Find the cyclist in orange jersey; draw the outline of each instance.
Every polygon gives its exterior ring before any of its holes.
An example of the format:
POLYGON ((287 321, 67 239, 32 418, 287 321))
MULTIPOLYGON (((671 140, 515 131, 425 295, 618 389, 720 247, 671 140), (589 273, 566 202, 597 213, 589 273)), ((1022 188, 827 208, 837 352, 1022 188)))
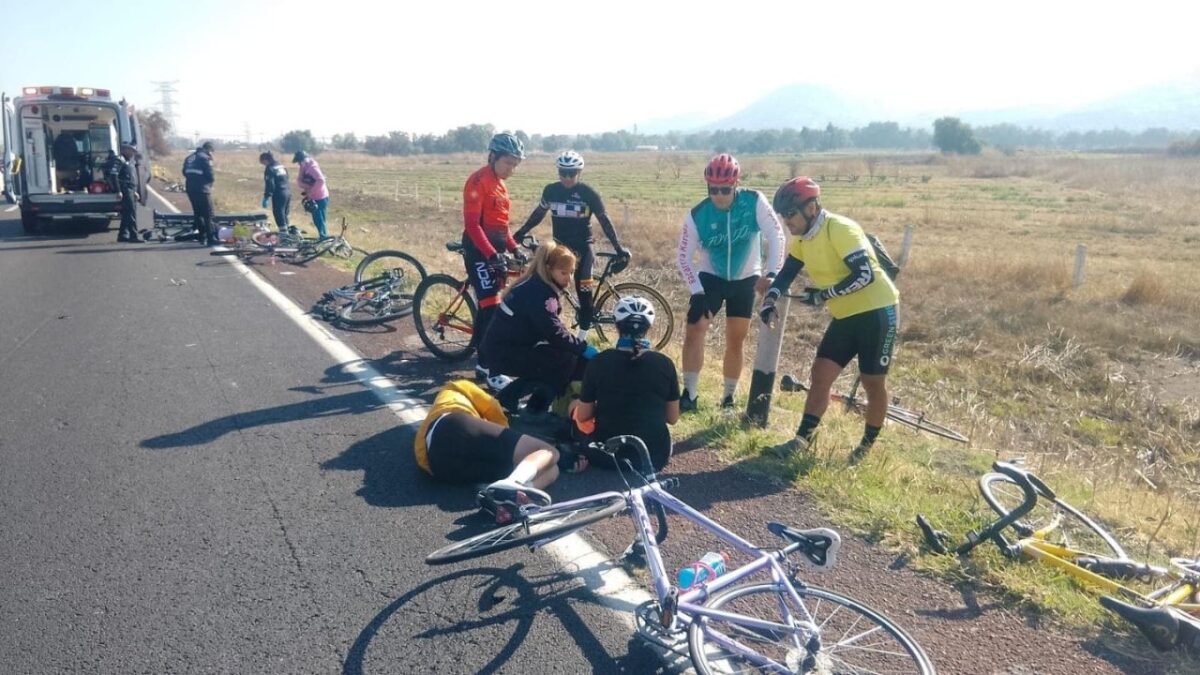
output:
POLYGON ((522 258, 516 243, 508 229, 510 202, 504 180, 512 175, 525 156, 523 143, 514 134, 498 133, 489 142, 488 165, 473 173, 465 182, 463 200, 464 230, 462 239, 466 272, 475 293, 479 308, 474 327, 480 346, 476 371, 477 377, 485 378, 493 390, 500 390, 512 380, 502 375, 491 376, 488 370, 488 356, 483 348, 483 338, 500 302, 500 292, 505 285, 507 268, 504 251, 522 258))

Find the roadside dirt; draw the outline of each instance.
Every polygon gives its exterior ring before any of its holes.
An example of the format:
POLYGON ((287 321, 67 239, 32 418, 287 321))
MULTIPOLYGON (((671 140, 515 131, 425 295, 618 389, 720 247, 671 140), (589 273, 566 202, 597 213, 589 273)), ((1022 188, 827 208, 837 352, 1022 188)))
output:
MULTIPOLYGON (((1137 637, 1104 633, 1096 637, 1079 635, 1030 612, 1013 607, 991 593, 952 586, 911 570, 906 560, 845 532, 838 568, 826 574, 804 576, 810 583, 842 592, 880 610, 914 635, 942 673, 1003 673, 1008 675, 1102 673, 1143 673, 1153 675, 1200 671, 1195 663, 1176 655, 1160 656, 1137 637)), ((666 473, 682 478, 676 495, 726 527, 762 545, 774 546, 763 525, 769 520, 803 528, 833 526, 797 488, 748 476, 689 439, 677 439, 676 453, 666 473)), ((408 318, 384 326, 356 331, 331 330, 404 389, 427 398, 447 379, 470 376, 473 360, 451 365, 433 359, 423 349, 408 318)), ((323 291, 348 283, 350 274, 315 261, 304 266, 262 263, 249 265, 303 308, 311 308, 323 291)), ((662 551, 671 571, 703 555, 706 536, 672 520, 671 536, 662 551)), ((594 469, 579 475, 565 476, 552 488, 557 500, 620 487, 615 473, 594 469)), ((594 525, 589 531, 597 546, 617 555, 632 541, 632 530, 623 519, 594 525)), ((171 200, 187 210, 181 195, 170 195, 171 200)), ((467 518, 465 528, 482 527, 467 518)), ((410 448, 396 448, 396 452, 411 453, 410 448)), ((597 673, 608 670, 597 663, 597 673)))

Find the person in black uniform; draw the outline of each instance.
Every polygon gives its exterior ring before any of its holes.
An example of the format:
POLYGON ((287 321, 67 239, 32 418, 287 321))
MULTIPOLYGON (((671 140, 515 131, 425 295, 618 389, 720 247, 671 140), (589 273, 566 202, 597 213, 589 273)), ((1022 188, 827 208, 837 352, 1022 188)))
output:
POLYGON ((617 271, 628 265, 630 253, 620 245, 613 225, 597 192, 587 184, 581 182, 580 177, 584 164, 583 156, 572 150, 567 150, 556 159, 560 180, 545 186, 540 203, 513 237, 519 242, 544 219, 547 212, 551 214, 554 239, 570 248, 578 259, 575 275, 575 283, 580 306, 578 320, 581 338, 590 328, 593 314, 593 260, 591 218, 594 214, 616 252, 621 256, 617 271))
POLYGON ((274 216, 279 232, 289 231, 290 191, 288 183, 288 176, 285 166, 275 159, 271 151, 260 153, 260 162, 264 167, 264 193, 261 206, 265 209, 271 201, 274 216))
POLYGON ((198 241, 204 246, 215 246, 218 242, 212 228, 213 207, 211 193, 214 178, 212 154, 214 147, 212 142, 206 141, 185 159, 183 166, 186 192, 192 207, 198 241))
POLYGON ((139 199, 139 182, 134 161, 137 151, 132 145, 123 143, 120 147, 120 154, 112 159, 108 164, 109 181, 114 190, 121 194, 121 219, 117 242, 144 243, 138 234, 137 221, 137 203, 139 199))
POLYGON ((575 269, 575 257, 569 248, 551 240, 539 246, 527 271, 504 295, 498 311, 487 329, 482 345, 489 356, 489 372, 528 380, 548 387, 550 397, 539 395, 526 405, 526 412, 543 412, 553 399, 562 395, 570 383, 582 379, 586 361, 598 353, 597 349, 570 333, 560 319, 560 294, 571 282, 575 269))

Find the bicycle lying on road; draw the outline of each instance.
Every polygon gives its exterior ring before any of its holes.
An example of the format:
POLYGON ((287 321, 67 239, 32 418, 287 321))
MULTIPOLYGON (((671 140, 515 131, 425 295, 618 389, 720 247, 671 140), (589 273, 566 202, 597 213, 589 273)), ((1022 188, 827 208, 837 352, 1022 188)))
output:
MULTIPOLYGON (((145 241, 155 240, 159 242, 176 241, 198 241, 199 235, 195 223, 195 216, 187 214, 163 213, 153 209, 153 228, 140 231, 140 235, 145 241)), ((259 227, 267 221, 268 215, 261 213, 233 214, 214 215, 211 220, 214 227, 229 227, 248 226, 252 228, 259 227)))
POLYGON ((1101 604, 1135 625, 1157 649, 1168 650, 1177 647, 1200 649, 1200 561, 1173 557, 1169 569, 1131 559, 1114 537, 1086 515, 1063 500, 1035 474, 1011 463, 995 462, 992 471, 979 478, 979 488, 986 502, 1001 517, 984 527, 967 535, 964 543, 953 549, 947 548, 948 535, 935 529, 923 515, 918 515, 917 522, 929 547, 937 553, 965 555, 984 542, 993 542, 1007 558, 1027 557, 1059 570, 1083 583, 1112 594, 1101 598, 1101 604), (1142 593, 1122 583, 1136 581, 1164 584, 1152 592, 1142 593), (1011 543, 1003 534, 1010 527, 1020 538, 1011 543))
MULTIPOLYGON (((963 443, 969 443, 969 438, 929 419, 924 412, 914 411, 889 403, 885 417, 895 422, 951 440, 963 443)), ((861 379, 856 375, 849 393, 831 392, 830 400, 844 405, 846 410, 865 415, 867 410, 867 399, 857 394, 861 379)), ((781 378, 780 390, 786 392, 809 391, 809 386, 788 373, 781 378)))
POLYGON ((804 583, 790 557, 798 552, 800 563, 819 570, 834 567, 841 538, 830 529, 796 530, 778 523, 768 523, 766 529, 786 542, 782 548, 764 548, 736 535, 673 496, 667 489, 678 484, 678 478, 659 479, 653 471, 646 445, 636 436, 619 436, 592 447, 615 456, 627 447, 635 450, 646 470, 644 474, 625 464, 644 485, 633 489, 620 471, 627 488, 624 492, 607 492, 544 507, 521 506, 518 521, 432 552, 425 562, 435 565, 470 559, 525 545, 535 549, 601 520, 625 514, 630 516, 649 567, 655 599, 641 605, 635 615, 639 637, 664 647, 686 635, 692 662, 699 673, 754 672, 792 673, 841 672, 934 673, 933 665, 915 640, 880 613, 848 597, 804 583), (680 515, 753 560, 737 568, 683 590, 672 584, 657 546, 668 538, 666 509, 680 515), (649 521, 652 507, 658 523, 657 534, 649 521))
POLYGON ((303 264, 323 255, 330 255, 346 259, 352 258, 356 253, 365 253, 348 242, 345 236, 348 225, 343 217, 340 234, 323 238, 310 238, 288 232, 280 232, 263 229, 254 231, 248 239, 239 240, 232 248, 211 252, 215 256, 228 256, 233 255, 245 260, 261 256, 266 256, 293 264, 303 264))
MULTIPOLYGON (((427 348, 440 359, 454 361, 466 358, 476 349, 478 340, 473 329, 478 306, 471 293, 470 283, 446 274, 434 274, 425 279, 416 292, 414 318, 418 334, 427 348)), ((595 296, 592 326, 602 344, 615 340, 617 336, 613 311, 621 297, 639 296, 649 299, 657 310, 655 321, 647 336, 654 349, 660 349, 668 343, 674 331, 674 316, 667 300, 655 288, 636 282, 612 283, 610 279, 624 269, 627 262, 615 253, 600 251, 594 255, 606 261, 602 273, 595 281, 595 296)), ((579 302, 572 292, 563 292, 563 296, 578 317, 579 302)), ((461 242, 451 241, 446 244, 447 250, 461 255, 464 251, 461 242)), ((510 262, 510 276, 521 273, 510 262)), ((536 248, 536 240, 529 239, 534 243, 529 248, 536 248)))
POLYGON ((315 312, 328 321, 348 326, 376 325, 412 314, 415 289, 427 275, 423 265, 413 257, 401 251, 385 250, 368 255, 357 266, 353 283, 326 292, 318 302, 315 312))

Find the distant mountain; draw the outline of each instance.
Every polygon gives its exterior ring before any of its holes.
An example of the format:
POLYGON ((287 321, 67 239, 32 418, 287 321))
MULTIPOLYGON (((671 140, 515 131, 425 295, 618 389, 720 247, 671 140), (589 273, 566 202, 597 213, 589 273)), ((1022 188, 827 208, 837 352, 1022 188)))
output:
POLYGON ((1200 129, 1200 78, 1191 78, 1147 87, 1081 107, 1058 116, 1052 121, 1056 130, 1108 129, 1116 127, 1131 131, 1139 131, 1147 128, 1164 127, 1173 130, 1185 130, 1200 129))
POLYGON ((904 126, 930 128, 936 118, 955 115, 975 127, 1005 123, 1057 131, 1110 129, 1116 127, 1135 132, 1158 126, 1181 131, 1200 129, 1200 76, 1146 87, 1075 108, 1057 109, 1043 106, 1015 107, 975 110, 913 111, 904 106, 890 105, 886 102, 856 98, 822 85, 796 84, 785 86, 760 98, 734 114, 716 120, 702 121, 700 113, 655 121, 669 124, 639 125, 639 130, 648 133, 671 130, 688 131, 724 129, 821 128, 830 123, 843 128, 860 127, 872 121, 895 121, 904 126))
POLYGON ((778 89, 766 95, 734 114, 703 126, 709 130, 737 128, 751 130, 774 128, 823 128, 829 123, 844 127, 861 126, 873 120, 881 120, 873 104, 852 98, 825 86, 808 84, 793 84, 778 89))

